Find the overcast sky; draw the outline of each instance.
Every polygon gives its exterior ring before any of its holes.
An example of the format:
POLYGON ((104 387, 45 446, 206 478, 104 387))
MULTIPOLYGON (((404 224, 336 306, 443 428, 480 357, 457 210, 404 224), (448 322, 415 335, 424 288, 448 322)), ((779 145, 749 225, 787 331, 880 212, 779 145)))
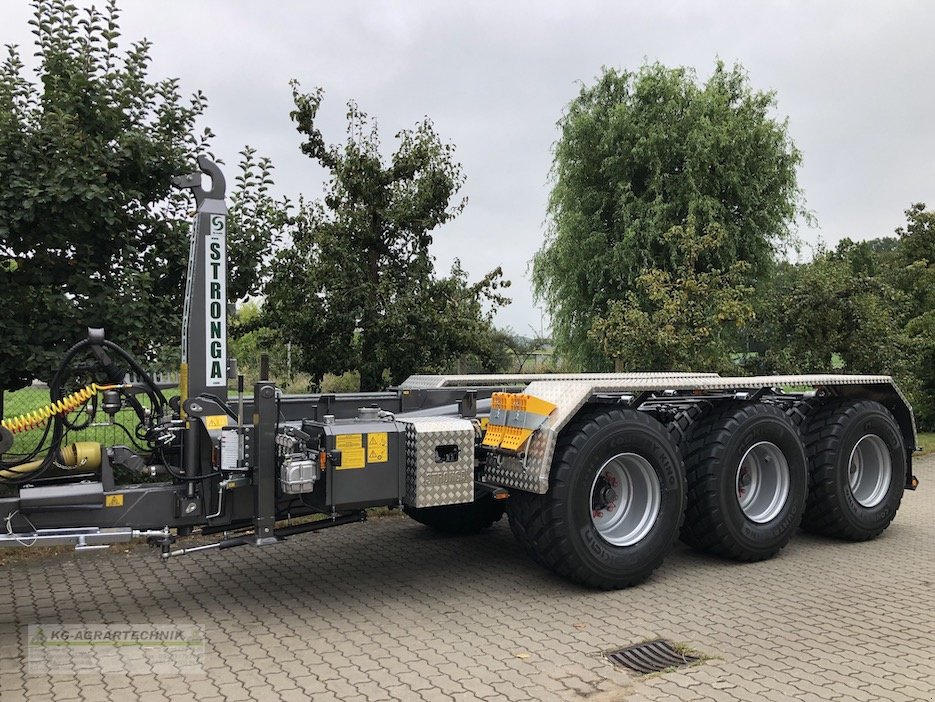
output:
MULTIPOLYGON (((903 221, 903 212, 912 201, 935 201, 935 92, 933 88, 935 3, 894 1, 652 2, 300 2, 236 0, 135 2, 122 1, 124 42, 145 37, 153 42, 152 78, 179 77, 186 93, 200 88, 210 99, 206 122, 216 132, 215 151, 232 175, 239 150, 247 143, 274 160, 278 189, 284 194, 320 194, 323 173, 298 151, 299 137, 287 117, 292 103, 288 81, 295 77, 309 90, 318 84, 326 90, 320 124, 328 142, 343 141, 345 102, 351 98, 379 121, 387 150, 396 131, 430 115, 443 139, 453 142, 466 174, 469 205, 458 219, 436 232, 434 251, 441 272, 458 256, 474 280, 499 264, 513 282, 513 305, 500 313, 497 323, 523 333, 541 323, 527 281, 527 262, 542 243, 552 145, 563 106, 576 95, 578 81, 591 82, 603 65, 635 69, 645 60, 695 67, 702 78, 709 76, 716 57, 745 65, 754 87, 778 92, 778 116, 789 118, 792 138, 805 155, 799 179, 818 226, 800 231, 807 242, 890 235, 903 221)), ((32 54, 26 0, 4 0, 0 6, 0 43, 17 43, 32 54)))

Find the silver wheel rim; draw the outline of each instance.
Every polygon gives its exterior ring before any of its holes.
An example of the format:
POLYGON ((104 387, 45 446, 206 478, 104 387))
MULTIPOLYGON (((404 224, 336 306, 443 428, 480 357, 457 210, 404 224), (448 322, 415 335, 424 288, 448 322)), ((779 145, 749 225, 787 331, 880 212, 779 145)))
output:
POLYGON ((655 471, 649 461, 635 453, 621 453, 608 460, 599 470, 592 483, 590 494, 591 520, 602 539, 615 546, 629 546, 639 542, 650 532, 659 514, 661 501, 661 487, 655 471))
POLYGON ((768 523, 780 513, 787 501, 790 489, 790 472, 787 460, 780 448, 771 442, 763 441, 753 445, 744 453, 737 470, 735 480, 736 495, 741 509, 746 517, 756 523, 768 523))
POLYGON ((849 487, 854 498, 861 506, 868 508, 875 507, 883 501, 889 489, 892 478, 892 461, 885 442, 876 434, 869 434, 862 437, 855 445, 851 453, 848 466, 849 487))

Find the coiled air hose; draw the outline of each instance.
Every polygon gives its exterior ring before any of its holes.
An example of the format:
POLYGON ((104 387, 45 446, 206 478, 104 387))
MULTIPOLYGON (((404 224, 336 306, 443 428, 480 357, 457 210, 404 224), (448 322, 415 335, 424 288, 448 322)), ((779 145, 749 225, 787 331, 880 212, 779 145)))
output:
POLYGON ((118 385, 100 385, 93 383, 57 401, 51 403, 43 407, 18 416, 2 420, 2 426, 9 430, 13 435, 35 428, 55 416, 65 415, 77 409, 101 391, 118 388, 118 385))

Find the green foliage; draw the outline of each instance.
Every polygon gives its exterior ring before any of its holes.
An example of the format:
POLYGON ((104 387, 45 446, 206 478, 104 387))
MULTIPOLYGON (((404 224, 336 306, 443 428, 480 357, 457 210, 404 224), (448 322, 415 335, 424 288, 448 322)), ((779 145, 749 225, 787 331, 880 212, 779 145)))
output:
POLYGON ((269 357, 271 377, 284 384, 291 380, 288 349, 281 335, 275 330, 263 325, 260 305, 252 300, 239 305, 235 314, 229 318, 229 355, 237 359, 239 372, 245 376, 245 382, 249 386, 259 379, 260 356, 265 352, 269 357))
POLYGON ((228 300, 239 300, 259 292, 268 277, 268 265, 274 249, 282 242, 282 234, 287 226, 290 204, 287 199, 278 200, 269 193, 273 183, 272 173, 273 167, 269 157, 256 157, 256 150, 246 146, 240 153, 239 171, 230 198, 227 235, 228 239, 228 261, 227 284, 228 300))
POLYGON ((594 367, 604 364, 599 335, 588 335, 596 319, 606 317, 611 300, 629 306, 627 295, 648 268, 677 275, 681 259, 675 243, 665 235, 674 227, 686 225, 691 217, 696 231, 707 232, 716 224, 723 232, 716 248, 704 250, 697 267, 727 271, 736 260, 748 263, 747 282, 771 269, 775 249, 790 240, 789 227, 800 207, 795 171, 801 157, 787 134, 786 124, 771 118, 775 95, 753 90, 741 66, 726 69, 720 61, 708 82, 700 86, 693 70, 649 64, 634 72, 605 69, 594 85, 584 86, 558 122, 562 133, 555 147, 552 174, 554 182, 549 204, 550 231, 532 266, 534 292, 550 309, 557 348, 576 364, 594 367))
POLYGON ((687 227, 672 227, 663 237, 663 244, 671 249, 678 261, 674 271, 651 267, 636 278, 634 289, 627 292, 622 300, 610 301, 606 315, 595 318, 589 335, 607 357, 614 359, 618 371, 722 371, 730 373, 736 369, 732 360, 733 342, 737 331, 753 320, 754 311, 749 298, 754 289, 744 284, 751 264, 736 260, 724 270, 707 268, 701 263, 723 246, 726 233, 720 225, 710 225, 707 231, 699 234, 691 217, 687 227))
POLYGON ((918 456, 926 456, 935 453, 935 432, 920 432, 918 436, 918 441, 921 452, 918 456))
POLYGON ((536 360, 536 355, 542 353, 546 346, 551 345, 551 338, 545 335, 543 331, 537 331, 531 328, 532 336, 523 336, 509 329, 497 331, 500 337, 499 343, 508 354, 508 358, 501 362, 501 367, 511 373, 538 372, 538 368, 528 367, 536 360))
POLYGON ((143 355, 169 332, 176 333, 184 277, 187 234, 173 222, 185 211, 186 199, 170 192, 170 178, 189 167, 194 153, 203 149, 210 131, 194 137, 192 128, 207 104, 200 92, 183 101, 176 80, 148 81, 149 43, 141 40, 121 55, 118 50, 118 13, 113 0, 102 13, 92 8, 82 13, 62 0, 38 0, 32 21, 38 54, 38 83, 27 80, 17 48, 10 46, 0 72, 0 258, 16 263, 0 275, 0 299, 5 300, 1 322, 5 337, 0 354, 0 387, 20 387, 34 377, 47 379, 64 346, 82 337, 86 326, 103 326, 111 338, 143 355))
POLYGON ((464 180, 460 165, 453 160, 453 146, 442 142, 428 119, 396 135, 398 146, 387 163, 382 155, 376 123, 353 103, 348 104, 346 143, 328 146, 315 123, 323 91, 303 94, 293 82, 295 107, 291 115, 304 139, 301 150, 328 170, 331 175, 323 202, 300 201, 288 224, 292 245, 277 253, 266 292, 265 319, 294 344, 294 362, 318 383, 324 374, 359 370, 361 389, 372 390, 391 382, 399 382, 411 373, 436 370, 465 353, 485 357, 490 347, 492 308, 509 302, 498 290, 508 286, 499 267, 472 285, 457 260, 448 277, 437 278, 429 251, 433 230, 459 214, 465 201, 452 203, 464 180))
POLYGON ((916 402, 914 406, 920 425, 927 428, 935 428, 935 212, 927 211, 924 204, 915 204, 906 211, 907 226, 896 231, 900 238, 896 251, 892 278, 908 299, 907 321, 905 327, 905 332, 909 346, 909 353, 919 385, 916 402))
POLYGON ((326 374, 322 380, 320 390, 324 393, 339 393, 356 392, 360 391, 360 374, 356 371, 350 371, 341 375, 326 374))
POLYGON ((776 275, 758 288, 757 323, 751 330, 751 347, 757 352, 746 361, 751 370, 769 373, 821 372, 841 369, 846 373, 891 374, 909 395, 920 427, 935 427, 935 243, 935 213, 926 211, 924 205, 916 204, 906 211, 907 225, 891 237, 860 242, 843 239, 833 252, 820 249, 809 263, 781 265, 776 275))
POLYGON ((761 288, 757 324, 752 329, 754 346, 762 351, 754 361, 757 371, 786 373, 823 372, 834 370, 833 359, 837 354, 845 372, 874 374, 887 373, 903 378, 909 377, 902 326, 906 297, 883 278, 870 276, 865 271, 865 249, 846 240, 833 252, 819 250, 811 262, 797 265, 783 264, 773 279, 761 288))
MULTIPOLYGON (((36 80, 27 79, 18 49, 11 46, 0 68, 0 262, 0 299, 4 300, 0 319, 5 341, 0 350, 0 388, 20 387, 34 378, 47 380, 65 348, 86 335, 86 326, 103 326, 109 338, 151 362, 173 347, 176 360, 188 250, 190 197, 187 192, 170 190, 170 177, 193 170, 195 156, 206 151, 212 132, 194 130, 207 105, 201 92, 184 99, 177 78, 153 81, 148 77, 151 44, 143 39, 121 52, 116 1, 109 0, 102 12, 92 7, 82 12, 63 0, 36 0, 32 24, 38 59, 36 80)), ((243 175, 235 189, 229 248, 234 257, 230 291, 239 297, 257 287, 256 262, 267 251, 267 229, 259 225, 267 206, 268 162, 255 163, 246 150, 243 175)))

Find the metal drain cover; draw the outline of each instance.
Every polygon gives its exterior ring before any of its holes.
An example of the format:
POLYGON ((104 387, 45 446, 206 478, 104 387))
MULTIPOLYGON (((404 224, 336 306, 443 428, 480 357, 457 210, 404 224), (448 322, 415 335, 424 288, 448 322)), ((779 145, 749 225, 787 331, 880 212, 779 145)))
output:
POLYGON ((660 639, 634 645, 615 651, 606 654, 611 661, 640 674, 645 674, 662 671, 668 668, 681 667, 698 661, 701 657, 677 651, 670 642, 660 639))

